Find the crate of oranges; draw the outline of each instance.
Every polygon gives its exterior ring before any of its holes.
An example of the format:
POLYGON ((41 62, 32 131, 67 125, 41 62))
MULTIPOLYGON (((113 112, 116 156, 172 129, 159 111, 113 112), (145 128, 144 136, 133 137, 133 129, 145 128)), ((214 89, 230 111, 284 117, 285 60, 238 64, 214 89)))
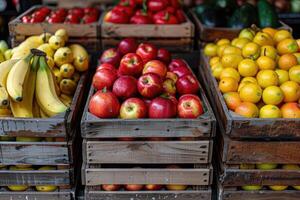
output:
POLYGON ((200 75, 205 83, 210 97, 218 117, 222 122, 223 129, 232 138, 261 138, 265 139, 272 138, 294 139, 300 137, 300 39, 294 39, 291 33, 286 30, 278 30, 271 28, 258 29, 246 28, 241 31, 238 37, 231 41, 227 39, 221 39, 214 43, 210 43, 205 46, 202 58, 202 63, 200 67, 200 75))

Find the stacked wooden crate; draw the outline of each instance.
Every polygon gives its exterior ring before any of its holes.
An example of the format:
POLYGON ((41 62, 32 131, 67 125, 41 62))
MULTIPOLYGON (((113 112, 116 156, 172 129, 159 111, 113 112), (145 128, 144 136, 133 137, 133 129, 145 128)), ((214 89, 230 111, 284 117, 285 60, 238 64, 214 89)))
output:
POLYGON ((300 199, 300 192, 293 187, 300 185, 300 170, 294 167, 280 168, 284 165, 295 165, 300 164, 300 157, 299 155, 300 145, 299 141, 300 137, 300 119, 285 119, 281 118, 277 119, 247 118, 240 117, 236 115, 228 110, 222 95, 218 88, 217 81, 213 78, 207 58, 203 56, 200 69, 201 71, 200 76, 202 81, 206 82, 206 89, 213 106, 217 118, 219 122, 219 129, 217 138, 216 153, 218 171, 217 175, 218 183, 218 200, 240 200, 265 199, 280 200, 284 199, 293 200, 300 199), (256 164, 278 164, 279 168, 267 170, 255 169, 256 164), (268 186, 290 186, 287 190, 279 191, 270 190, 268 186), (262 189, 249 191, 241 188, 244 186, 254 186, 263 186, 262 189))
POLYGON ((168 200, 181 199, 187 200, 202 199, 211 199, 212 169, 211 161, 212 155, 213 138, 215 131, 215 118, 202 89, 199 95, 202 100, 205 111, 205 113, 196 119, 139 119, 135 120, 113 119, 99 119, 88 112, 88 103, 91 96, 95 91, 91 87, 81 124, 81 132, 84 139, 83 146, 82 183, 85 186, 85 199, 90 200, 102 199, 121 200, 135 199, 139 200, 162 199, 168 200), (127 191, 122 189, 118 191, 104 191, 101 186, 106 184, 121 185, 133 184, 142 185, 186 185, 189 187, 185 190, 173 191, 164 189, 156 191, 148 191, 144 190, 136 191, 127 191))

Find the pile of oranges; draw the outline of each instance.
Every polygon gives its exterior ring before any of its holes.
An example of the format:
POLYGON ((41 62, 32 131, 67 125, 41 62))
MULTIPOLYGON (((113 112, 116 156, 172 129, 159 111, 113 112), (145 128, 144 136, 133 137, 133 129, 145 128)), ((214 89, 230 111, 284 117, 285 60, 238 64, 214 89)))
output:
POLYGON ((214 43, 210 43, 205 46, 204 51, 205 55, 211 58, 209 62, 213 76, 218 80, 220 90, 229 109, 244 117, 258 118, 300 118, 300 39, 296 41, 288 30, 278 30, 271 28, 266 28, 256 31, 250 28, 242 30, 237 38, 231 41, 227 39, 221 39, 214 43))

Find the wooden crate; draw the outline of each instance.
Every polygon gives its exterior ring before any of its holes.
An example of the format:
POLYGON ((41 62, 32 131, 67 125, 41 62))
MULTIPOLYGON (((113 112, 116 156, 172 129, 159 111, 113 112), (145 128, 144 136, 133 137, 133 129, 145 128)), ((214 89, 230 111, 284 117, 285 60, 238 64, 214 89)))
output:
MULTIPOLYGON (((100 17, 98 22, 89 24, 70 24, 58 23, 50 24, 45 22, 39 23, 23 23, 21 20, 22 17, 31 13, 35 10, 41 6, 33 6, 22 14, 13 20, 9 24, 9 29, 10 35, 13 40, 13 46, 21 42, 26 39, 26 37, 34 35, 39 35, 45 32, 53 33, 57 30, 63 28, 68 32, 69 38, 69 43, 79 43, 84 46, 88 51, 92 52, 100 50, 100 43, 99 39, 100 35, 99 29, 100 23, 100 17)), ((56 7, 48 7, 53 9, 56 7)))
POLYGON ((117 184, 121 185, 128 184, 152 184, 169 185, 171 184, 184 185, 207 186, 212 184, 212 166, 208 165, 200 166, 202 165, 192 165, 192 167, 174 169, 157 166, 155 167, 151 166, 147 168, 131 168, 125 167, 121 168, 120 165, 111 165, 107 166, 103 165, 95 165, 83 164, 82 169, 82 184, 88 186, 98 186, 104 184, 117 184))
POLYGON ((116 24, 104 22, 104 17, 107 12, 102 14, 101 21, 101 38, 102 48, 105 49, 112 46, 116 44, 122 39, 129 37, 137 38, 140 41, 148 41, 154 44, 168 49, 172 51, 192 51, 194 47, 194 25, 186 15, 187 22, 181 24, 171 25, 167 25, 147 24, 143 25, 129 24, 116 24))
POLYGON ((115 1, 113 0, 57 0, 58 6, 59 7, 69 8, 80 7, 86 7, 98 5, 110 5, 115 3, 115 1))
POLYGON ((84 140, 83 145, 83 162, 89 164, 108 164, 113 163, 124 164, 128 163, 135 164, 170 164, 174 163, 179 164, 208 164, 211 162, 213 141, 211 140, 187 141, 96 141, 84 140))
POLYGON ((157 191, 134 191, 136 192, 125 191, 109 192, 103 191, 98 187, 86 187, 85 192, 85 199, 88 200, 126 200, 130 199, 139 200, 155 200, 153 199, 161 200, 159 199, 168 200, 172 200, 176 199, 185 200, 211 200, 212 192, 210 188, 194 187, 187 189, 189 190, 181 191, 169 191, 165 190, 157 191))
MULTIPOLYGON (((273 119, 251 118, 246 118, 239 116, 228 109, 225 102, 223 97, 218 87, 218 84, 216 80, 212 75, 212 72, 209 65, 208 59, 202 52, 201 57, 201 62, 199 70, 199 76, 205 84, 207 94, 213 107, 216 117, 220 123, 221 129, 225 131, 231 138, 238 139, 258 139, 265 140, 270 139, 293 140, 300 140, 300 119, 295 119, 279 118, 273 119)), ((250 149, 249 154, 252 150, 254 149, 250 149)), ((269 145, 273 143, 267 143, 269 145)), ((269 149, 271 151, 273 150, 269 149)))
MULTIPOLYGON (((199 36, 200 41, 205 42, 213 42, 217 40, 217 39, 226 38, 231 40, 237 37, 242 29, 238 28, 217 27, 209 27, 203 24, 199 19, 196 14, 193 10, 190 10, 190 12, 192 16, 195 23, 196 29, 199 34, 198 38, 199 36)), ((281 21, 280 20, 281 27, 280 25, 279 29, 283 29, 288 30, 292 32, 292 29, 288 25, 281 21)))

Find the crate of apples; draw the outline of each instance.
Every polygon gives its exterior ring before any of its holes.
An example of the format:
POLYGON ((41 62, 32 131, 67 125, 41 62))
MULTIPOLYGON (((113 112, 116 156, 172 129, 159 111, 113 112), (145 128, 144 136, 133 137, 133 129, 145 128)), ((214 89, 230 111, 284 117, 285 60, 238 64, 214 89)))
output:
POLYGON ((238 37, 230 41, 227 39, 222 39, 214 43, 207 44, 204 49, 204 54, 210 57, 210 65, 213 76, 217 79, 220 92, 222 93, 228 108, 240 116, 251 118, 300 118, 300 40, 294 39, 289 31, 285 30, 278 30, 271 28, 265 28, 261 30, 256 30, 248 28, 241 31, 238 37))
POLYGON ((186 62, 182 59, 172 59, 170 52, 165 49, 159 48, 149 43, 143 43, 139 44, 133 39, 128 38, 121 41, 117 48, 113 48, 105 50, 99 59, 100 63, 93 78, 92 85, 96 91, 91 98, 89 102, 89 112, 100 118, 117 118, 126 119, 149 118, 196 118, 203 114, 203 108, 201 100, 198 96, 200 88, 199 82, 186 62))

